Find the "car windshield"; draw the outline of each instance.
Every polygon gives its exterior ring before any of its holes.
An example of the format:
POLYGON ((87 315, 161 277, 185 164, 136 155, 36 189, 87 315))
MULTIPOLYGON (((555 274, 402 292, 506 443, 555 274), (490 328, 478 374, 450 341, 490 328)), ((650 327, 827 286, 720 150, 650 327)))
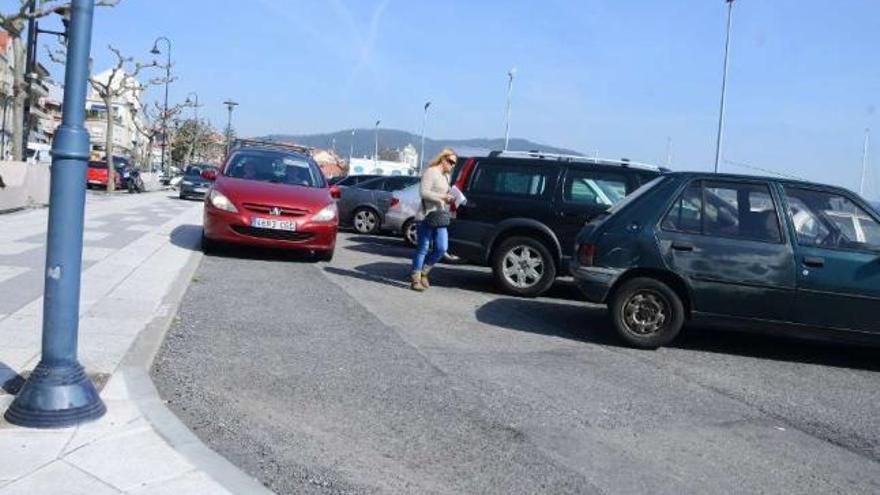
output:
POLYGON ((235 154, 231 159, 225 170, 225 175, 234 178, 308 187, 323 187, 324 183, 323 176, 318 168, 308 157, 289 153, 270 151, 242 151, 235 154))

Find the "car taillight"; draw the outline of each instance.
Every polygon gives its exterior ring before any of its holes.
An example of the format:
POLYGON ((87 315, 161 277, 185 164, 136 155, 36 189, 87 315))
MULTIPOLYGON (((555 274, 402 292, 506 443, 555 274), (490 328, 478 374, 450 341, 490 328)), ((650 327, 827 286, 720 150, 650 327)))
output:
POLYGON ((395 207, 400 202, 399 198, 395 197, 392 197, 390 201, 390 207, 395 207))
POLYGON ((594 261, 594 257, 596 252, 596 245, 587 243, 579 245, 577 251, 578 263, 582 266, 592 266, 594 261))
POLYGON ((464 191, 466 183, 475 163, 475 158, 468 158, 462 167, 462 169, 457 178, 454 185, 461 191, 464 191))

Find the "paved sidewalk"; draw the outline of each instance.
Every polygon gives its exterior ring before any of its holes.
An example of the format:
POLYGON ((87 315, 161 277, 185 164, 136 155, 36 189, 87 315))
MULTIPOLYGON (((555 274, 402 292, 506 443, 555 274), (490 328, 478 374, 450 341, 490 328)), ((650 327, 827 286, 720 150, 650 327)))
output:
MULTIPOLYGON (((33 430, 16 427, 0 420, 0 495, 43 493, 51 494, 188 493, 259 493, 268 491, 216 454, 210 451, 167 410, 155 391, 147 371, 201 255, 198 251, 202 204, 172 199, 167 191, 140 195, 108 197, 90 194, 87 205, 80 317, 79 360, 103 388, 101 393, 109 412, 100 420, 71 428, 52 430, 33 430)), ((42 312, 42 279, 47 209, 0 215, 0 380, 0 413, 8 407, 21 380, 20 375, 32 370, 39 360, 42 312)))

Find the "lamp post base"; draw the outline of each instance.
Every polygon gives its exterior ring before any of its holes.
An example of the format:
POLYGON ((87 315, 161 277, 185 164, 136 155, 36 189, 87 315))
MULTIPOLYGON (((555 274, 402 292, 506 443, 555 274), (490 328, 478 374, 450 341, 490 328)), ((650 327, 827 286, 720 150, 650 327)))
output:
POLYGON ((41 361, 28 378, 4 416, 9 423, 19 426, 37 428, 61 428, 97 419, 105 414, 106 408, 93 384, 79 363, 62 366, 47 366, 41 361))

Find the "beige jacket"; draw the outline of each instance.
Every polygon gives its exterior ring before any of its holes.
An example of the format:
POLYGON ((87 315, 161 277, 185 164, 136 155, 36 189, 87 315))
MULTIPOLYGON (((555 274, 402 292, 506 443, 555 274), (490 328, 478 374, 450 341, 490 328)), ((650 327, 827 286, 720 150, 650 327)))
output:
POLYGON ((423 220, 428 213, 440 209, 445 209, 447 205, 445 201, 450 189, 448 177, 444 174, 438 165, 433 167, 428 167, 423 173, 420 185, 421 206, 416 220, 423 220))

